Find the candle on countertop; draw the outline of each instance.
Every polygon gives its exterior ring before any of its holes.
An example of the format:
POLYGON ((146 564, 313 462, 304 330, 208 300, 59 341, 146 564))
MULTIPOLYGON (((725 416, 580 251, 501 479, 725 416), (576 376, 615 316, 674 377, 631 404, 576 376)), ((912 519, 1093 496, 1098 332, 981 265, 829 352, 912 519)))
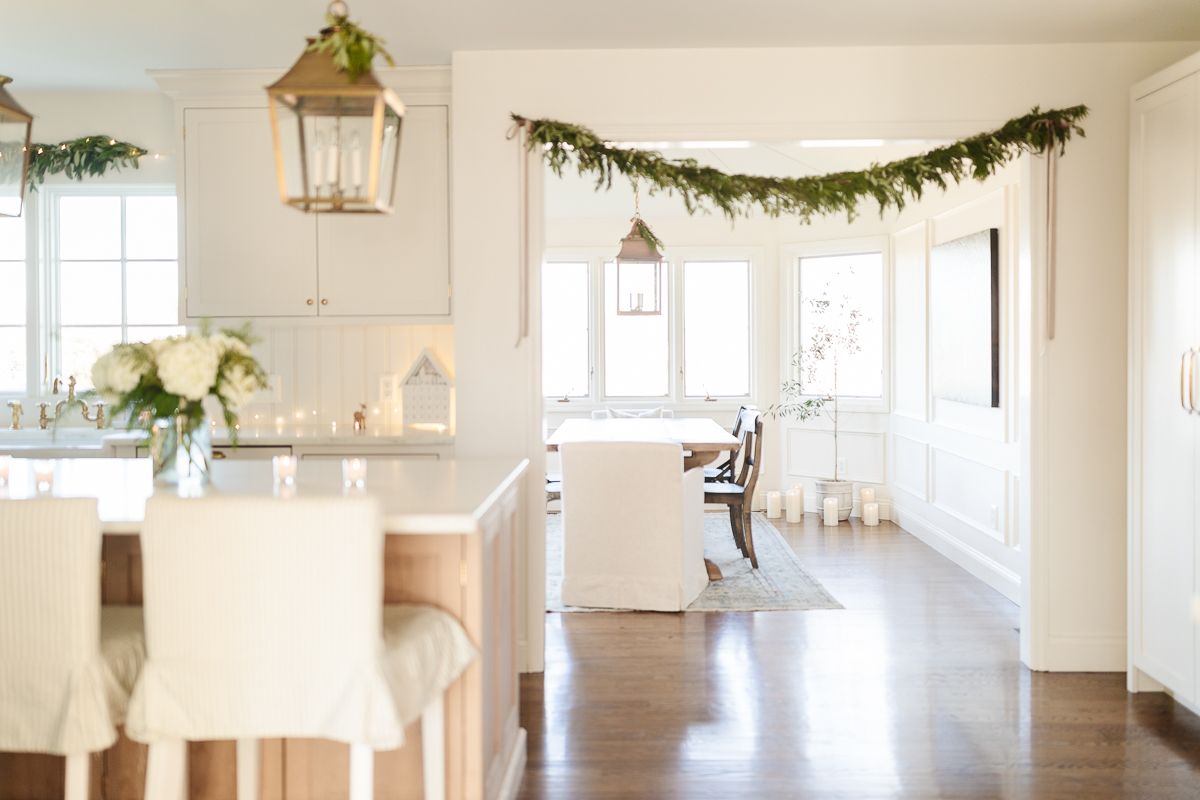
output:
POLYGON ((803 490, 794 488, 786 492, 785 501, 786 520, 790 523, 798 523, 802 521, 803 517, 803 490))
POLYGON ((752 505, 752 511, 766 511, 766 489, 756 489, 753 496, 752 505))
POLYGON ((6 487, 9 482, 12 457, 5 455, 0 457, 0 487, 6 487))
POLYGON ((297 457, 289 455, 279 455, 272 458, 274 482, 277 486, 284 485, 289 486, 294 485, 297 471, 297 457))
POLYGON ((36 489, 38 493, 48 492, 52 490, 54 477, 54 466, 52 462, 44 460, 37 460, 33 462, 36 489))
POLYGON ((871 526, 875 526, 879 525, 879 506, 878 502, 863 502, 862 513, 862 521, 864 525, 871 526))
POLYGON ((860 491, 860 500, 863 505, 869 503, 876 502, 876 490, 872 487, 863 487, 860 491))
POLYGON ((838 525, 839 519, 839 500, 835 497, 826 497, 823 501, 823 521, 826 526, 834 526, 838 525))
POLYGON ((343 484, 344 488, 364 488, 365 484, 366 466, 365 460, 361 458, 348 458, 342 460, 342 464, 343 484))
POLYGON ((782 497, 780 491, 769 491, 766 496, 766 508, 768 518, 775 519, 780 518, 782 514, 782 497))

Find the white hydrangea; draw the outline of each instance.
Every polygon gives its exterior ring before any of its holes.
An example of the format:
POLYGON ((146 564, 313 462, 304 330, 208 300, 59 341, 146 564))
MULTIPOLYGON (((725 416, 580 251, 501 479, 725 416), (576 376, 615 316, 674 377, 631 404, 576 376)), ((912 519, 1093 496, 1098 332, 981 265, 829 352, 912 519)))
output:
POLYGON ((260 387, 259 379, 240 364, 233 364, 225 373, 220 392, 222 398, 226 404, 235 410, 239 409, 249 402, 260 387))
POLYGON ((216 381, 222 349, 212 341, 211 337, 199 336, 172 337, 157 344, 155 353, 158 369, 158 375, 166 391, 192 401, 199 401, 211 392, 216 381))
POLYGON ((250 355, 250 348, 244 341, 236 337, 223 333, 217 333, 210 337, 213 345, 219 349, 222 355, 232 352, 242 355, 250 355))
POLYGON ((108 399, 115 400, 133 390, 144 376, 148 368, 146 359, 138 357, 134 346, 119 346, 102 356, 94 363, 91 373, 92 381, 97 391, 108 399))

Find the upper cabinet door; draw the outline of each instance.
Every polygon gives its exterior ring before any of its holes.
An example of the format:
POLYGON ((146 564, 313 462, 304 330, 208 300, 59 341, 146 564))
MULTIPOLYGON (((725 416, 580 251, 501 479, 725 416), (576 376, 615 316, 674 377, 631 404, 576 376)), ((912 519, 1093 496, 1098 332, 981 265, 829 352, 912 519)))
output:
POLYGON ((443 105, 408 106, 403 121, 401 150, 394 211, 390 214, 317 215, 320 315, 334 317, 447 317, 450 313, 449 221, 448 196, 448 108, 443 105))
POLYGON ((225 109, 189 108, 184 111, 185 143, 185 238, 187 297, 187 317, 300 317, 316 315, 316 222, 312 216, 286 206, 280 200, 269 117, 266 108, 225 109))

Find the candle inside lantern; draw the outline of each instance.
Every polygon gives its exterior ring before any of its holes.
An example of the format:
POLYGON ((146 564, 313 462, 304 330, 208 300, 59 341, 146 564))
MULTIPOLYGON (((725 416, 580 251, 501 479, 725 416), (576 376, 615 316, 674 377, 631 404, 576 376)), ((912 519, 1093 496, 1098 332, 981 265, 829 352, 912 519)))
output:
POLYGON ((342 459, 342 464, 343 484, 344 488, 364 488, 365 484, 366 466, 365 459, 359 458, 342 459))
POLYGON ((839 519, 839 500, 835 497, 826 497, 823 501, 823 521, 826 526, 834 526, 838 525, 839 519))
POLYGON ((872 487, 863 487, 860 491, 860 500, 863 505, 869 503, 876 502, 876 490, 872 487))
POLYGON ((297 471, 297 457, 289 455, 280 455, 272 458, 273 474, 275 486, 285 485, 289 486, 294 485, 297 471))
POLYGON ((785 498, 786 520, 790 523, 798 523, 802 521, 803 517, 803 490, 798 488, 793 488, 787 492, 785 498))
POLYGON ((52 462, 44 460, 35 460, 33 466, 36 489, 38 493, 48 492, 52 490, 54 477, 54 466, 52 462))
POLYGON ((357 132, 352 134, 350 142, 352 184, 356 190, 362 185, 362 155, 359 137, 357 132))
POLYGON ((878 502, 863 502, 862 513, 862 520, 864 525, 871 526, 875 526, 879 525, 879 506, 878 502))
POLYGON ((766 497, 766 506, 768 518, 776 519, 782 516, 782 497, 780 491, 769 491, 766 497))

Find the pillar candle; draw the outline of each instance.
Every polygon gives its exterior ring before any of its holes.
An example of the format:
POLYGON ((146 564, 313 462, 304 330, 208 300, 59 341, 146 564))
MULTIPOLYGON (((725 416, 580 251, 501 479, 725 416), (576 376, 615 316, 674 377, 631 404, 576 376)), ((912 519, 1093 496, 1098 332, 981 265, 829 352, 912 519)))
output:
POLYGON ((33 463, 36 491, 39 493, 51 491, 53 487, 54 475, 54 466, 51 461, 43 460, 38 460, 33 463))
POLYGON ((766 505, 768 518, 775 519, 781 517, 782 509, 782 499, 780 491, 772 491, 767 493, 767 500, 766 505))
POLYGON ((839 500, 835 497, 826 497, 823 501, 823 516, 824 524, 828 526, 837 526, 839 519, 839 500))
POLYGON ((790 523, 798 523, 802 521, 803 517, 803 491, 793 488, 786 493, 785 500, 786 520, 790 523))
POLYGON ((763 489, 756 489, 753 496, 752 505, 752 511, 766 511, 766 491, 763 489))
POLYGON ((872 487, 865 487, 860 490, 860 498, 863 505, 870 503, 876 502, 876 490, 872 487))
POLYGON ((878 502, 864 502, 862 508, 862 521, 864 525, 871 526, 875 526, 879 525, 879 506, 878 502))

